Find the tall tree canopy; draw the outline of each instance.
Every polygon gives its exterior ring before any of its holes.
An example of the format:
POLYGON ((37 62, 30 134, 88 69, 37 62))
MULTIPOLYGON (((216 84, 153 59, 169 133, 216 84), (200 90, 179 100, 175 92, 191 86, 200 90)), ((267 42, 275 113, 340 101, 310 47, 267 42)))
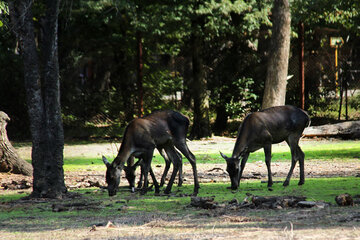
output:
MULTIPOLYGON (((272 35, 271 22, 275 23, 271 9, 273 2, 254 0, 247 1, 193 0, 179 1, 109 0, 95 1, 91 0, 69 1, 60 2, 59 23, 59 66, 61 86, 61 102, 65 131, 68 136, 88 136, 93 134, 93 128, 100 126, 106 129, 100 133, 115 136, 122 136, 122 127, 137 115, 138 100, 137 67, 137 33, 141 33, 143 53, 143 107, 145 115, 157 109, 173 108, 182 111, 193 120, 193 137, 199 138, 212 134, 225 134, 228 118, 242 118, 247 112, 259 110, 263 98, 267 61, 269 57, 269 43, 272 35)), ((356 41, 359 32, 357 27, 360 23, 358 1, 343 0, 339 1, 322 0, 318 1, 290 1, 292 20, 292 45, 290 58, 293 70, 296 56, 296 31, 299 20, 305 23, 305 61, 313 55, 318 56, 321 48, 329 52, 324 46, 330 35, 325 30, 335 30, 345 39, 350 39, 348 45, 357 46, 356 41)), ((24 100, 25 92, 23 85, 22 62, 19 56, 19 44, 9 32, 12 27, 7 28, 8 13, 0 10, 0 64, 5 67, 0 69, 0 89, 9 89, 0 95, 0 108, 11 116, 13 121, 7 128, 10 137, 27 133, 28 119, 23 117, 27 107, 24 100)), ((34 29, 38 50, 42 49, 43 20, 45 15, 43 1, 36 1, 32 4, 34 29)), ((321 71, 325 56, 315 64, 305 65, 307 86, 316 82, 314 71, 321 71)), ((298 91, 288 87, 287 102, 296 106, 298 91)), ((310 104, 318 102, 318 98, 311 92, 309 99, 310 104)), ((0 1, 0 9, 4 9, 4 1, 0 1)))

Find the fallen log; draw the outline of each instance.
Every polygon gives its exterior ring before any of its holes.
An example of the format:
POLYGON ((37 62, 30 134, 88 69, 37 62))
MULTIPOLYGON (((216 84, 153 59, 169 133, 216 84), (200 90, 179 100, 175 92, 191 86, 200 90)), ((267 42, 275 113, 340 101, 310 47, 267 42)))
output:
POLYGON ((326 137, 339 136, 349 138, 359 138, 360 136, 360 121, 348 121, 346 122, 339 123, 333 124, 329 124, 318 126, 311 126, 305 129, 303 133, 305 137, 326 137))
POLYGON ((215 202, 213 197, 191 197, 191 201, 190 205, 194 207, 206 209, 213 209, 217 208, 218 204, 219 203, 215 202))
POLYGON ((267 197, 259 196, 252 196, 251 199, 252 203, 257 207, 268 208, 279 208, 279 207, 283 208, 294 207, 296 206, 298 202, 303 201, 307 198, 306 197, 300 196, 265 196, 267 197))

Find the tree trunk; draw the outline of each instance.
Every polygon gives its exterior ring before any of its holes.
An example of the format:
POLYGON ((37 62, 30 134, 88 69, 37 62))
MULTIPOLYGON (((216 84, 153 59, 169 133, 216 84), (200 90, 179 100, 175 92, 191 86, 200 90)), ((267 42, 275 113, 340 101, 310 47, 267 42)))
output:
POLYGON ((144 112, 143 94, 144 94, 143 89, 143 52, 142 37, 140 32, 139 31, 136 33, 137 45, 137 69, 138 73, 137 78, 138 98, 138 103, 137 101, 138 107, 138 117, 142 117, 144 112))
POLYGON ((32 165, 19 157, 15 149, 12 145, 7 136, 6 127, 7 123, 10 119, 5 112, 0 111, 0 172, 9 172, 17 174, 22 174, 27 176, 31 176, 33 172, 32 165))
POLYGON ((60 198, 67 192, 64 181, 63 162, 63 156, 64 138, 61 118, 60 93, 57 36, 59 5, 59 0, 50 1, 46 1, 45 6, 45 15, 42 23, 43 37, 41 45, 42 61, 42 73, 40 76, 40 64, 37 52, 37 47, 35 41, 33 20, 31 8, 33 0, 19 0, 17 1, 9 1, 9 9, 14 31, 20 42, 22 55, 24 64, 24 74, 28 111, 30 122, 30 127, 32 138, 32 163, 34 168, 33 177, 33 188, 32 197, 60 198))
POLYGON ((271 40, 270 45, 270 51, 268 59, 267 72, 264 94, 262 105, 263 109, 274 106, 284 105, 285 103, 288 68, 288 63, 290 44, 290 33, 291 29, 290 27, 291 21, 289 4, 288 0, 275 0, 272 12, 273 23, 271 40))
POLYGON ((184 67, 183 74, 183 92, 182 103, 185 107, 190 109, 191 107, 191 103, 192 99, 191 94, 191 88, 193 80, 193 74, 192 59, 190 53, 186 53, 186 57, 184 59, 184 64, 183 69, 184 67))
POLYGON ((226 129, 227 125, 228 118, 228 114, 226 110, 226 108, 224 104, 219 104, 216 109, 216 119, 215 121, 213 131, 214 129, 214 134, 218 135, 222 135, 226 129))
POLYGON ((201 51, 202 53, 201 41, 200 37, 195 33, 192 37, 192 51, 193 73, 193 81, 191 89, 193 100, 194 98, 194 115, 193 126, 191 132, 191 138, 199 139, 204 137, 208 137, 211 135, 209 119, 208 110, 209 112, 209 107, 207 89, 207 83, 205 77, 201 51))

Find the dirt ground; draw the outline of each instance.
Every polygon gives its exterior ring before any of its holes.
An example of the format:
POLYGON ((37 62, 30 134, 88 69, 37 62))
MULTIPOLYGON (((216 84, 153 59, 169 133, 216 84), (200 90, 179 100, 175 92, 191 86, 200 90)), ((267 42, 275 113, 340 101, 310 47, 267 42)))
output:
MULTIPOLYGON (((13 229, 14 233, 5 232, 0 222, 0 239, 129 239, 268 239, 360 239, 360 207, 345 208, 333 207, 324 209, 315 208, 307 209, 294 209, 286 211, 278 211, 275 215, 273 210, 251 210, 243 209, 227 212, 222 209, 204 212, 195 216, 191 214, 180 217, 172 214, 158 213, 138 213, 135 217, 120 213, 117 219, 97 218, 92 221, 100 223, 95 226, 52 229, 37 231, 33 230, 22 231, 21 227, 13 229)), ((348 161, 333 161, 335 162, 313 160, 305 163, 305 170, 307 177, 357 176, 360 172, 360 163, 358 158, 348 161)), ((104 171, 85 171, 65 172, 65 182, 69 189, 83 188, 93 186, 104 185, 104 171)), ((212 182, 230 182, 224 164, 198 164, 199 183, 212 182)), ((108 144, 93 144, 89 145, 77 145, 65 146, 64 156, 85 156, 90 155, 113 154, 115 146, 108 144)), ((244 172, 244 178, 253 178, 267 180, 267 171, 264 161, 248 163, 244 172)), ((235 139, 225 138, 216 138, 192 143, 190 148, 203 150, 215 148, 219 142, 233 146, 235 139)), ((0 173, 0 186, 9 185, 14 182, 27 184, 32 182, 30 177, 0 173)), ((276 177, 285 178, 290 166, 290 161, 272 163, 272 171, 276 177)), ((192 183, 192 172, 190 164, 184 159, 184 173, 185 183, 192 183)), ((22 147, 18 149, 20 155, 26 158, 30 155, 30 147, 22 147)), ((163 165, 154 165, 153 168, 159 179, 162 172, 163 165)), ((303 139, 303 144, 316 144, 317 141, 303 139)), ((73 215, 74 225, 83 219, 73 215)), ((295 169, 293 177, 298 177, 298 169, 295 169)), ((123 179, 120 184, 124 186, 128 183, 123 179)))
MULTIPOLYGON (((360 175, 360 165, 359 156, 349 161, 323 161, 317 160, 305 161, 305 177, 324 177, 347 176, 355 176, 360 175)), ((113 156, 117 153, 118 144, 110 143, 96 143, 92 144, 65 145, 64 154, 65 157, 92 156, 99 156, 99 160, 102 155, 113 156)), ((105 185, 105 171, 90 171, 85 169, 82 171, 77 171, 65 172, 65 180, 66 184, 70 189, 84 187, 88 187, 97 182, 101 185, 105 185)), ((215 182, 229 182, 229 178, 226 169, 225 160, 223 164, 198 164, 198 174, 200 183, 215 182)), ((210 149, 218 149, 218 146, 227 147, 229 151, 235 145, 235 138, 218 137, 214 137, 210 139, 199 141, 193 141, 188 144, 192 151, 196 150, 200 152, 205 152, 210 149)), ((247 179, 251 178, 267 180, 267 169, 264 161, 252 162, 247 163, 244 171, 243 178, 247 179)), ((272 172, 274 177, 285 178, 289 170, 291 164, 290 160, 282 162, 272 162, 271 166, 272 172)), ((4 183, 10 183, 13 181, 20 182, 24 180, 31 182, 31 177, 24 177, 19 175, 0 173, 0 186, 4 183)), ((185 158, 184 161, 183 174, 185 183, 193 183, 192 170, 191 166, 185 158)), ((308 139, 302 139, 299 145, 312 144, 318 144, 326 142, 338 142, 338 140, 330 140, 322 139, 318 140, 308 139)), ((25 159, 29 159, 31 154, 31 146, 17 148, 19 155, 25 159)), ((158 178, 160 178, 165 164, 153 165, 153 169, 158 178)), ((294 172, 292 177, 299 177, 298 164, 294 172)), ((125 187, 128 183, 123 178, 120 185, 125 187)))

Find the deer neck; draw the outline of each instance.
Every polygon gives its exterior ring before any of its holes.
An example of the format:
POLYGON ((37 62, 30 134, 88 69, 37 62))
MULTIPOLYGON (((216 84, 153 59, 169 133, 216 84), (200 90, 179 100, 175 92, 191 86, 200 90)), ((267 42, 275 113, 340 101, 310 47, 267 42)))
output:
POLYGON ((125 147, 121 147, 118 153, 118 154, 114 160, 112 164, 115 166, 121 166, 121 168, 122 168, 127 160, 131 157, 132 153, 131 148, 130 149, 125 147))

